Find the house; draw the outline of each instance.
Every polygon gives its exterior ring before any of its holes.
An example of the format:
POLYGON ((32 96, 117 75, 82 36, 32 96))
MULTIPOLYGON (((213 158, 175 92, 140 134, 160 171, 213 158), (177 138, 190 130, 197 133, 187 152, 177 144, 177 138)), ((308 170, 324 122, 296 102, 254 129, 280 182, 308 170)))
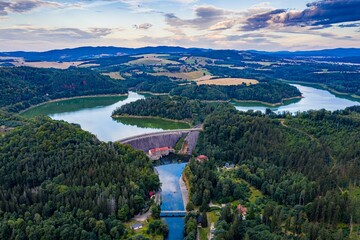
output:
POLYGON ((208 161, 208 157, 204 155, 201 155, 197 157, 196 160, 196 161, 201 162, 203 162, 208 161))
POLYGON ((173 148, 171 147, 160 147, 162 148, 158 148, 150 149, 148 152, 148 157, 152 160, 159 160, 161 157, 169 155, 170 153, 174 153, 175 152, 173 148))
POLYGON ((243 220, 246 220, 247 210, 247 208, 242 206, 240 203, 237 207, 238 212, 242 217, 243 220))
POLYGON ((137 223, 132 225, 131 224, 131 229, 136 230, 142 229, 143 227, 141 223, 137 223))
POLYGON ((214 237, 215 229, 213 221, 211 224, 210 231, 210 238, 208 239, 213 239, 214 237))
POLYGON ((227 169, 234 169, 235 168, 235 164, 229 164, 228 162, 224 164, 226 165, 224 167, 227 169))

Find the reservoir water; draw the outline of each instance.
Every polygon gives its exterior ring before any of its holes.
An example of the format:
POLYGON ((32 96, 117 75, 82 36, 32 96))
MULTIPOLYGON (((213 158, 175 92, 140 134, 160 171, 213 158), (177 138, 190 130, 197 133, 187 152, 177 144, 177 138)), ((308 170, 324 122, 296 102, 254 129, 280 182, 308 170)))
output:
POLYGON ((233 103, 238 110, 245 111, 251 110, 264 112, 268 108, 275 112, 280 112, 287 111, 293 113, 300 111, 317 110, 324 109, 333 111, 343 109, 355 105, 360 105, 360 99, 357 99, 333 94, 326 90, 321 89, 297 84, 291 84, 299 89, 302 94, 303 98, 286 101, 284 105, 275 107, 271 107, 267 105, 259 103, 245 103, 247 102, 241 103, 237 102, 233 103))
MULTIPOLYGON (((41 115, 47 115, 54 119, 80 124, 82 128, 96 135, 100 140, 107 141, 113 141, 137 135, 173 129, 189 128, 188 124, 158 119, 147 119, 123 118, 116 120, 111 118, 112 111, 125 104, 144 98, 145 96, 130 91, 129 96, 105 97, 92 97, 73 99, 48 103, 31 109, 22 114, 25 116, 31 117, 41 115)), ((233 103, 238 110, 258 110, 264 112, 267 107, 276 112, 288 111, 294 113, 294 112, 319 109, 336 110, 359 104, 360 99, 345 98, 317 88, 294 84, 303 94, 303 98, 290 101, 287 101, 285 105, 277 107, 269 107, 263 104, 251 103, 233 103)), ((162 210, 182 210, 184 209, 179 180, 186 163, 181 164, 170 164, 157 167, 162 185, 162 210)), ((171 240, 183 239, 183 234, 184 224, 182 218, 165 218, 170 230, 168 239, 171 240)))
POLYGON ((87 97, 71 99, 55 102, 46 103, 46 104, 35 107, 23 113, 22 116, 31 117, 42 115, 46 115, 56 120, 63 120, 70 123, 80 124, 81 128, 94 134, 102 141, 115 141, 129 137, 148 133, 159 132, 164 130, 181 129, 186 129, 190 127, 188 124, 184 123, 164 120, 156 118, 152 119, 126 118, 113 119, 111 116, 112 112, 118 107, 137 100, 145 98, 145 96, 131 91, 128 96, 87 97))

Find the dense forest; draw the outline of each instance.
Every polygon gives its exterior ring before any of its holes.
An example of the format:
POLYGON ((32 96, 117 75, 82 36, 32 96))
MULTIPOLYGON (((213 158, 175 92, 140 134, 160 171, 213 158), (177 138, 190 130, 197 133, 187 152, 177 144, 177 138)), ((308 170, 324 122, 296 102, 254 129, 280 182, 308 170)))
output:
POLYGON ((198 100, 190 100, 186 98, 176 96, 172 97, 166 96, 155 96, 144 99, 138 100, 134 102, 124 105, 118 108, 113 112, 113 116, 120 115, 147 116, 159 117, 176 120, 184 120, 191 121, 193 125, 195 125, 203 122, 206 116, 208 115, 221 105, 221 106, 225 107, 230 105, 227 103, 209 103, 201 102, 198 100))
MULTIPOLYGON (((135 150, 129 146, 121 145, 117 143, 102 143, 91 134, 83 131, 77 126, 44 118, 23 121, 22 124, 0 138, 0 217, 0 239, 113 239, 126 238, 129 233, 123 223, 150 204, 150 191, 157 191, 160 186, 159 178, 155 173, 151 162, 143 152, 135 150)), ((13 118, 6 114, 1 114, 5 116, 2 120, 7 123, 22 120, 13 118)), ((159 228, 153 226, 154 232, 159 228)))
POLYGON ((17 68, 0 68, 0 83, 1 87, 0 92, 0 107, 6 107, 5 109, 12 112, 17 112, 25 109, 30 106, 54 99, 78 96, 101 94, 126 94, 128 90, 117 82, 88 69, 76 68, 70 68, 66 70, 50 69, 44 69, 25 67, 19 67, 17 68))
POLYGON ((275 104, 282 103, 284 99, 296 97, 300 97, 301 95, 300 91, 296 87, 280 82, 273 81, 269 82, 263 82, 249 86, 244 85, 234 86, 225 86, 203 85, 197 86, 199 85, 194 84, 182 86, 173 89, 170 93, 172 95, 176 95, 186 97, 191 99, 206 100, 226 100, 255 101, 260 101, 275 104))
POLYGON ((277 115, 268 110, 267 115, 255 112, 241 113, 233 109, 215 111, 205 120, 203 133, 200 137, 197 151, 210 157, 210 161, 206 163, 191 161, 185 172, 190 182, 190 200, 195 205, 200 206, 200 211, 207 210, 210 200, 222 203, 228 203, 236 200, 246 205, 249 209, 247 221, 239 220, 236 208, 229 205, 228 210, 222 209, 220 218, 216 226, 215 239, 282 239, 286 236, 290 239, 355 239, 359 231, 360 215, 359 162, 360 136, 359 107, 353 107, 345 110, 332 112, 323 110, 300 113, 295 116, 288 114, 277 115), (243 181, 260 190, 266 198, 257 199, 255 203, 247 201, 248 195, 243 181), (224 177, 219 174, 218 168, 223 167, 226 162, 237 164, 231 171, 232 175, 228 173, 224 177), (242 235, 234 235, 239 230, 242 235))

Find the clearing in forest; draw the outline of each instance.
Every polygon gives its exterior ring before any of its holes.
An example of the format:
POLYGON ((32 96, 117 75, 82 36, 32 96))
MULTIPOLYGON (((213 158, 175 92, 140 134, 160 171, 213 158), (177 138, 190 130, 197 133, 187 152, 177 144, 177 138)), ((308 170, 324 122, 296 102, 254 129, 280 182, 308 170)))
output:
POLYGON ((102 75, 108 76, 113 79, 118 80, 124 80, 124 79, 120 74, 119 72, 111 72, 107 73, 102 73, 102 75))
POLYGON ((218 85, 225 86, 238 85, 242 85, 244 82, 247 86, 260 83, 257 80, 253 79, 235 78, 216 78, 218 79, 213 79, 203 80, 197 81, 197 84, 200 85, 218 85))

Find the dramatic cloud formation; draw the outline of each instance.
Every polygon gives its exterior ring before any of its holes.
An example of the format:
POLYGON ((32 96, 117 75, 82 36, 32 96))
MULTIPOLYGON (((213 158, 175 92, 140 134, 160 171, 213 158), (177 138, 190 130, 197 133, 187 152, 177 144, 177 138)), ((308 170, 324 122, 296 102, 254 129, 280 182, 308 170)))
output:
POLYGON ((36 8, 43 7, 56 7, 60 6, 59 4, 52 2, 43 1, 39 0, 15 0, 11 1, 0 1, 0 14, 1 16, 5 16, 9 14, 14 12, 18 13, 22 13, 30 11, 36 8))
POLYGON ((302 50, 310 48, 355 47, 360 47, 360 28, 360 0, 302 0, 290 1, 268 0, 264 2, 245 0, 240 1, 228 0, 217 1, 213 0, 0 0, 0 51, 9 50, 47 50, 53 48, 73 47, 85 45, 120 45, 128 47, 137 47, 149 45, 178 45, 188 47, 251 49, 268 50, 302 50))
POLYGON ((323 0, 307 4, 307 8, 301 11, 297 10, 291 10, 279 9, 249 17, 242 29, 248 31, 256 30, 276 25, 289 26, 320 26, 313 29, 318 29, 322 26, 329 27, 329 25, 338 23, 356 21, 360 20, 360 0, 323 0))

